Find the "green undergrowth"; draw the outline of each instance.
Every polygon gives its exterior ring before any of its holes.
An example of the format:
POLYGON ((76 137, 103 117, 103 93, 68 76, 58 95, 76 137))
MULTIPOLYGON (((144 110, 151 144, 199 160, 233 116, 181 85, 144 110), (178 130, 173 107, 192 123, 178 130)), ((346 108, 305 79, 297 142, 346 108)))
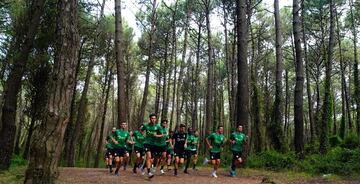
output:
POLYGON ((27 165, 27 161, 22 158, 21 156, 15 155, 14 155, 11 161, 11 165, 9 169, 9 170, 0 172, 0 184, 15 184, 22 183, 24 179, 25 172, 27 165))
POLYGON ((317 152, 309 152, 305 155, 304 159, 298 159, 295 153, 291 152, 285 153, 281 153, 274 151, 267 151, 257 154, 253 154, 249 156, 247 160, 246 167, 251 168, 259 168, 272 171, 286 171, 303 172, 315 175, 331 175, 333 174, 343 176, 356 176, 360 175, 360 143, 356 137, 348 137, 343 141, 339 141, 334 138, 332 142, 334 147, 329 148, 328 154, 321 154, 317 152))

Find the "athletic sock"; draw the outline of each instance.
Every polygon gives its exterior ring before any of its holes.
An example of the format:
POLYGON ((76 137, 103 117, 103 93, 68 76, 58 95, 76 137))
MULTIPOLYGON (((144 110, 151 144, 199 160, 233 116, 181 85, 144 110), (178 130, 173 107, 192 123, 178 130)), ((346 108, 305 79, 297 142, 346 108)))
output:
POLYGON ((147 168, 147 172, 150 173, 151 172, 150 168, 147 168))
POLYGON ((164 166, 160 166, 162 167, 159 169, 163 170, 164 166))
POLYGON ((197 168, 196 167, 196 163, 193 164, 193 169, 197 168))
POLYGON ((112 165, 109 165, 109 171, 112 172, 112 165))
POLYGON ((175 175, 177 175, 177 169, 175 169, 174 172, 175 175))

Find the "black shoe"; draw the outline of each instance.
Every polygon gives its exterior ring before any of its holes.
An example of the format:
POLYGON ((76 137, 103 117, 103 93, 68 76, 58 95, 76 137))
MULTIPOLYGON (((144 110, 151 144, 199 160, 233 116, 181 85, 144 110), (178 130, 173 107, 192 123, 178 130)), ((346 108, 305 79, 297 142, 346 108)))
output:
POLYGON ((133 173, 135 173, 136 175, 137 171, 135 166, 133 169, 133 173))
POLYGON ((184 170, 184 172, 185 174, 189 174, 187 170, 184 170))

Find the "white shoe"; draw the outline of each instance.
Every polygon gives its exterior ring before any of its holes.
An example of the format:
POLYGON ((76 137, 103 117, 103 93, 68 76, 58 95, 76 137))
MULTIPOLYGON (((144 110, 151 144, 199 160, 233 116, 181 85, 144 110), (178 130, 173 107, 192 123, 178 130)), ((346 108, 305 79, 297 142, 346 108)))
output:
POLYGON ((217 177, 216 172, 213 172, 212 175, 212 177, 217 178, 218 176, 217 177))
POLYGON ((161 169, 160 172, 161 175, 164 175, 165 174, 164 170, 161 169))
POLYGON ((154 175, 151 171, 149 174, 148 172, 148 178, 150 178, 154 177, 154 175))
POLYGON ((156 173, 156 167, 152 167, 151 170, 152 173, 156 173))

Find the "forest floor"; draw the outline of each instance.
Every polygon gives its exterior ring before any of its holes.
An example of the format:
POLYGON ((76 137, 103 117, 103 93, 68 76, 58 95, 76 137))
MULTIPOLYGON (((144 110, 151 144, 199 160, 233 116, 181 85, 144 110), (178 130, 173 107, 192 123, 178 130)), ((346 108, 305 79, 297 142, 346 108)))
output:
MULTIPOLYGON (((190 168, 190 175, 185 175, 181 171, 177 177, 173 176, 173 171, 166 172, 164 176, 159 176, 159 172, 156 173, 154 178, 150 180, 147 177, 140 174, 133 174, 129 168, 127 171, 120 171, 120 176, 116 176, 113 174, 109 174, 105 168, 96 169, 92 168, 73 168, 59 167, 60 175, 56 183, 59 184, 89 184, 87 183, 99 184, 103 183, 108 184, 119 183, 134 184, 140 183, 145 184, 149 183, 169 184, 173 183, 180 184, 213 184, 217 183, 230 184, 258 184, 262 183, 273 184, 360 184, 360 176, 347 177, 328 174, 326 175, 311 175, 307 173, 304 173, 288 171, 276 172, 259 169, 237 169, 237 177, 229 177, 228 170, 221 168, 218 173, 218 178, 214 178, 210 177, 211 169, 210 167, 199 168, 200 171, 192 171, 190 168)), ((18 166, 16 167, 11 167, 9 171, 0 172, 0 184, 23 184, 26 166, 18 166)))
POLYGON ((156 173, 154 178, 150 179, 140 174, 133 174, 130 168, 126 171, 120 170, 120 176, 116 176, 113 174, 109 174, 105 168, 101 169, 83 168, 64 168, 60 168, 60 176, 57 183, 60 184, 66 184, 71 183, 75 184, 96 183, 124 183, 128 184, 137 183, 153 183, 166 184, 170 183, 183 184, 211 184, 215 183, 234 184, 257 184, 261 183, 284 184, 339 184, 360 184, 360 180, 343 178, 331 175, 315 176, 311 176, 303 173, 285 172, 273 172, 248 169, 243 169, 237 170, 237 177, 229 177, 227 170, 220 169, 218 173, 218 178, 213 178, 210 176, 211 168, 201 168, 200 171, 194 171, 190 169, 190 174, 185 175, 181 171, 177 177, 173 176, 173 171, 166 172, 164 176, 160 176, 159 172, 156 173))

